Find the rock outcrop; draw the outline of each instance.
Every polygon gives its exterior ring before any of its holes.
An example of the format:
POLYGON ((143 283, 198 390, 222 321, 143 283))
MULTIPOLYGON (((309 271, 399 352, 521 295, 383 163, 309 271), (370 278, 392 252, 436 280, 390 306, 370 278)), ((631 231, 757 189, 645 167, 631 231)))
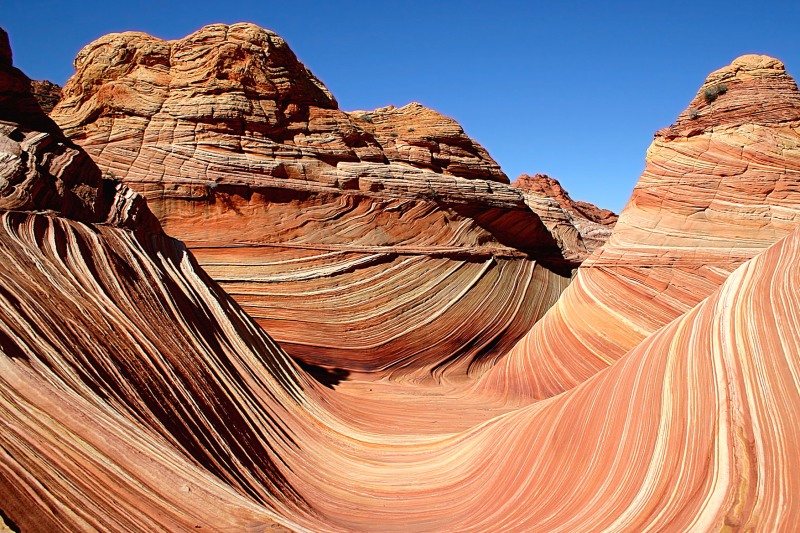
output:
POLYGON ((395 378, 422 379, 479 373, 527 331, 566 287, 578 258, 559 247, 559 231, 575 231, 569 223, 551 232, 483 148, 466 136, 458 123, 418 104, 348 114, 339 109, 333 96, 297 59, 280 36, 249 24, 211 25, 183 39, 169 42, 139 33, 111 34, 87 46, 76 59, 76 75, 69 81, 52 116, 74 141, 82 146, 104 170, 144 195, 167 232, 184 240, 210 274, 290 353, 308 364, 395 378))
POLYGON ((508 178, 484 148, 479 145, 466 135, 462 127, 455 121, 417 103, 412 103, 399 108, 389 106, 369 111, 356 111, 348 113, 358 127, 371 134, 380 145, 386 159, 391 162, 405 163, 455 176, 509 183, 508 178))
POLYGON ((582 261, 607 241, 619 217, 608 209, 601 209, 592 204, 581 201, 574 201, 557 180, 546 175, 538 174, 532 176, 523 174, 512 184, 522 191, 529 206, 538 213, 551 232, 559 241, 560 248, 571 252, 572 256, 582 261))
POLYGON ((50 113, 60 100, 61 98, 61 87, 47 80, 31 80, 31 91, 34 97, 37 101, 42 109, 46 113, 50 113))
MULTIPOLYGON (((234 413, 249 400, 209 383, 221 375, 226 364, 247 368, 247 378, 240 376, 240 386, 253 378, 273 380, 287 400, 297 395, 304 378, 275 371, 276 364, 292 370, 291 360, 203 273, 182 244, 164 235, 142 197, 123 185, 103 178, 86 153, 62 136, 33 100, 28 79, 12 65, 8 39, 0 39, 0 311, 0 503, 1 515, 23 531, 114 530, 118 531, 214 529, 247 529, 251 524, 296 526, 276 516, 274 507, 254 504, 269 498, 270 491, 283 494, 282 477, 268 454, 250 458, 251 445, 237 433, 234 413), (253 472, 242 477, 233 465, 249 463, 253 472)), ((283 515, 302 514, 304 505, 297 499, 283 515)))
POLYGON ((732 64, 710 75, 688 108, 673 125, 658 132, 647 154, 646 167, 607 244, 582 264, 573 283, 546 316, 483 381, 483 387, 515 397, 517 393, 535 398, 549 397, 582 382, 616 360, 662 326, 687 311, 717 288, 737 266, 774 243, 800 223, 800 92, 781 62, 771 58, 751 55, 738 58, 732 64))

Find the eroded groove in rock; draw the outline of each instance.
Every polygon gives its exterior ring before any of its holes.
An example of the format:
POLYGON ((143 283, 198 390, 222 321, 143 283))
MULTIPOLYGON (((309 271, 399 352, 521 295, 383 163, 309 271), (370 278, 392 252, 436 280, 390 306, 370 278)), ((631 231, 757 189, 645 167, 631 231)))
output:
POLYGON ((581 265, 573 283, 546 316, 483 381, 480 388, 513 397, 546 398, 576 385, 613 362, 643 339, 711 293, 737 266, 791 231, 800 221, 800 92, 780 61, 767 57, 753 55, 740 57, 730 65, 710 75, 688 108, 673 125, 658 132, 648 152, 646 168, 608 242, 581 265))

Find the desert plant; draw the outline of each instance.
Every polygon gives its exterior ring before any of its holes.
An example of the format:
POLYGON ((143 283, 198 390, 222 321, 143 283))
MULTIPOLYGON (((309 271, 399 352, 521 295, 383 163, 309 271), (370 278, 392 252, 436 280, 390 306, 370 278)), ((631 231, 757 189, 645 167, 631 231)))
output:
POLYGON ((708 104, 714 101, 721 95, 726 93, 728 89, 727 85, 725 83, 721 83, 714 86, 705 88, 703 93, 705 99, 708 104))
POLYGON ((694 108, 690 108, 687 113, 689 118, 692 120, 695 120, 699 118, 699 112, 698 110, 694 108))
POLYGON ((423 199, 429 201, 437 201, 439 198, 439 194, 432 186, 428 185, 428 188, 418 193, 418 196, 423 199))
POLYGON ((369 123, 371 123, 373 122, 372 117, 368 114, 363 114, 359 115, 359 118, 369 123))

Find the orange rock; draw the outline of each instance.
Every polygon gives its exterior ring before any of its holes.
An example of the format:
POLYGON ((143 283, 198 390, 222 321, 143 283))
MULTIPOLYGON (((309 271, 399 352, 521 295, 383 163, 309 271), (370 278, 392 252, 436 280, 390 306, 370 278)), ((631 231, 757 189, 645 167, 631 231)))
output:
POLYGON ((736 267, 778 240, 800 224, 800 90, 779 61, 765 56, 744 56, 711 75, 676 124, 658 132, 646 158, 646 167, 608 242, 581 265, 573 283, 546 316, 484 380, 482 387, 508 395, 546 398, 575 386, 609 365, 648 336, 713 292, 736 267), (711 87, 714 98, 705 96, 711 87))
MULTIPOLYGON (((632 204, 623 214, 608 247, 598 252, 580 287, 560 302, 605 291, 615 295, 618 309, 641 300, 631 276, 623 278, 624 253, 604 267, 596 265, 606 249, 631 251, 631 272, 659 269, 658 275, 637 280, 639 285, 675 293, 675 277, 690 281, 732 267, 725 281, 707 280, 708 295, 617 358, 614 364, 560 395, 482 420, 466 420, 468 429, 453 430, 463 413, 427 389, 416 397, 426 417, 436 406, 443 430, 374 429, 385 422, 386 395, 377 402, 364 390, 338 400, 339 392, 321 388, 201 270, 186 247, 151 224, 144 206, 134 213, 119 199, 125 188, 97 186, 99 169, 65 164, 60 174, 24 155, 33 146, 39 160, 57 159, 65 147, 43 141, 59 134, 32 130, 43 118, 29 114, 30 123, 7 121, 8 110, 26 119, 12 104, 14 88, 29 85, 8 63, 0 63, 0 168, 8 178, 24 173, 27 190, 38 191, 55 178, 57 192, 83 183, 92 193, 76 201, 66 194, 32 194, 22 202, 11 187, 0 187, 0 249, 0 502, 3 518, 25 530, 148 531, 152 530, 437 531, 669 530, 786 529, 800 522, 800 470, 798 413, 800 406, 800 228, 770 247, 763 243, 789 225, 795 212, 785 191, 782 204, 733 205, 735 184, 722 178, 717 197, 683 202, 707 203, 726 215, 693 221, 703 243, 692 256, 680 248, 659 251, 665 263, 636 263, 656 248, 645 230, 631 243, 637 210, 662 209, 661 204, 632 204), (737 216, 752 258, 732 269, 743 255, 729 245, 737 241, 722 230, 717 251, 711 228, 733 226, 737 216), (693 264, 700 257, 724 260, 702 269, 693 264), (761 211, 773 216, 750 224, 761 211)), ((723 130, 706 151, 719 160, 731 132, 723 130)), ((665 207, 665 223, 676 242, 690 242, 665 207)), ((419 417, 410 398, 398 393, 408 419, 419 417)), ((792 147, 782 143, 784 168, 792 166, 792 147)), ((284 275, 295 276, 293 257, 283 263, 284 275)), ((797 128, 780 124, 784 143, 797 128)), ((0 60, 11 55, 0 39, 0 60)), ((86 158, 79 148, 69 147, 75 159, 86 158)), ((604 324, 598 323, 596 337, 603 343, 604 324)), ((790 178, 774 180, 790 189, 790 178)), ((765 187, 755 198, 771 198, 765 187)))
POLYGON ((565 288, 579 256, 559 247, 561 231, 577 233, 569 221, 552 233, 483 148, 469 138, 456 122, 418 104, 349 113, 340 111, 331 93, 297 60, 281 37, 250 24, 210 25, 183 39, 169 42, 139 33, 113 34, 97 40, 79 53, 76 70, 52 116, 74 141, 87 150, 99 166, 143 194, 167 231, 186 242, 210 274, 293 355, 312 365, 414 380, 480 373, 529 329, 565 288))
POLYGON ((523 174, 513 184, 522 190, 527 202, 531 209, 538 213, 563 250, 581 261, 607 241, 618 218, 617 214, 605 209, 600 209, 590 203, 573 200, 557 180, 542 174, 531 176, 523 174))

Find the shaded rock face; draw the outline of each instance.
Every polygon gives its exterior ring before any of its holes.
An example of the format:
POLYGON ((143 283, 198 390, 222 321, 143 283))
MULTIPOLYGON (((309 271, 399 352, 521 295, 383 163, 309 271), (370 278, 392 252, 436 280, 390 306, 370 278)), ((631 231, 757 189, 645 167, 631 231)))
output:
POLYGON ((571 387, 611 364, 643 339, 689 309, 717 288, 736 267, 789 233, 800 221, 800 92, 780 61, 764 56, 748 55, 711 74, 675 124, 658 132, 647 154, 646 168, 607 243, 582 264, 572 285, 539 324, 517 345, 510 356, 483 380, 487 388, 506 391, 507 384, 536 398, 548 397, 571 387))
POLYGON ((557 180, 542 174, 531 176, 522 174, 513 184, 523 192, 528 204, 542 219, 559 241, 560 248, 571 251, 581 261, 607 241, 618 218, 616 214, 606 209, 600 209, 590 203, 579 201, 574 201, 557 180))
POLYGON ((47 80, 31 80, 31 91, 34 97, 42 109, 46 113, 50 113, 55 106, 61 99, 61 87, 47 80))
POLYGON ((349 114, 339 110, 332 95, 296 58, 278 35, 249 24, 208 26, 183 39, 169 42, 139 33, 111 34, 87 46, 76 59, 76 72, 51 116, 101 167, 144 195, 166 230, 187 243, 210 274, 293 355, 312 365, 414 380, 479 373, 530 328, 565 288, 580 256, 560 248, 561 232, 577 233, 571 222, 550 230, 483 148, 466 136, 458 123, 418 104, 349 114), (472 320, 476 311, 485 319, 472 320))

